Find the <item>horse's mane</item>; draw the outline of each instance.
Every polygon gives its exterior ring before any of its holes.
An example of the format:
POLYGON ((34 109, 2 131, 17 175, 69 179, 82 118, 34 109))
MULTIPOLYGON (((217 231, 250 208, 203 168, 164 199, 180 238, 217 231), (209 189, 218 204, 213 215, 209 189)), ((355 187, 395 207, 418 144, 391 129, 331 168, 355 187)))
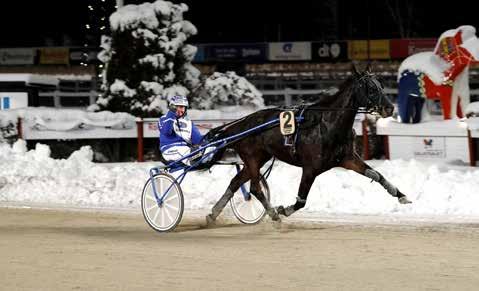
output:
POLYGON ((309 105, 311 107, 322 107, 330 105, 333 102, 337 100, 344 93, 348 91, 352 86, 355 79, 352 75, 345 80, 345 81, 340 84, 339 89, 336 93, 332 94, 328 94, 324 93, 317 95, 318 99, 318 101, 314 102, 309 105))

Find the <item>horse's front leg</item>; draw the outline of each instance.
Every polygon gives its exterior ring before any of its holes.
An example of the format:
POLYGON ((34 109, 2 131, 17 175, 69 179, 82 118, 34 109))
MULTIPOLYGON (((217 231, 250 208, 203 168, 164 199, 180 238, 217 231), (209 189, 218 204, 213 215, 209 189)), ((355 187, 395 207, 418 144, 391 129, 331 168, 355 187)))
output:
POLYGON ((286 207, 281 206, 277 207, 278 213, 285 216, 289 216, 298 210, 305 206, 310 189, 317 175, 315 175, 312 169, 303 168, 303 171, 297 197, 296 199, 296 203, 286 207))
POLYGON ((404 204, 412 203, 407 197, 406 195, 402 193, 399 189, 392 184, 381 174, 377 171, 373 169, 368 165, 364 161, 358 157, 353 158, 344 160, 341 164, 342 167, 352 170, 373 180, 377 182, 383 186, 391 196, 398 198, 399 203, 404 204))

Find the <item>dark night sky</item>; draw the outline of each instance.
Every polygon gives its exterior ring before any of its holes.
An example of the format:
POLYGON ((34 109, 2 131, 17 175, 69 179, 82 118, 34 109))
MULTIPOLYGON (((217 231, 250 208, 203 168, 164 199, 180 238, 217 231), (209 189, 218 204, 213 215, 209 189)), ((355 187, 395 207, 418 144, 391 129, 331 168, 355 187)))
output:
MULTIPOLYGON (((470 24, 479 29, 479 13, 469 1, 456 0, 457 11, 464 10, 459 13, 443 4, 439 4, 433 8, 429 7, 432 2, 428 1, 397 0, 363 0, 359 1, 337 0, 297 0, 293 1, 249 0, 188 0, 180 2, 187 3, 191 10, 184 16, 198 27, 199 34, 190 40, 195 43, 218 42, 306 41, 328 39, 366 39, 369 35, 371 39, 384 38, 400 38, 399 30, 386 4, 388 1, 392 5, 399 1, 404 22, 411 18, 409 37, 437 37, 444 31, 465 24, 470 24), (412 17, 405 17, 407 8, 411 9, 412 17)), ((98 3, 102 0, 56 0, 34 1, 18 0, 12 1, 6 0, 2 7, 2 16, 0 20, 0 47, 45 46, 47 37, 50 45, 63 45, 64 35, 69 35, 71 45, 80 45, 84 43, 86 32, 85 25, 92 16, 87 7, 91 3, 98 3)), ((125 4, 145 2, 143 1, 125 0, 125 4)), ((111 8, 115 0, 106 0, 111 8)))

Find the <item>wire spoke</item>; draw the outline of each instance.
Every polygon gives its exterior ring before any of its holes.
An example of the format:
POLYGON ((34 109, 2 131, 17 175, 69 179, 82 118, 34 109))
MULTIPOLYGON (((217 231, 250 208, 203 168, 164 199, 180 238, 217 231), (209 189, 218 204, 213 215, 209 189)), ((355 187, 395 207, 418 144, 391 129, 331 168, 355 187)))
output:
POLYGON ((152 201, 156 202, 156 200, 153 196, 149 195, 145 195, 147 199, 151 200, 152 201))
POLYGON ((149 211, 155 208, 155 207, 159 207, 158 206, 155 202, 155 204, 152 204, 149 208, 148 206, 147 211, 149 211))
POLYGON ((165 215, 166 209, 163 209, 163 211, 161 211, 161 225, 164 225, 165 219, 165 215))
POLYGON ((175 210, 175 211, 178 210, 178 207, 176 207, 172 205, 168 204, 164 204, 167 208, 175 210))
POLYGON ((170 214, 168 210, 166 208, 164 209, 168 218, 170 222, 173 222, 173 219, 170 214))
POLYGON ((152 220, 156 222, 156 220, 158 216, 158 215, 160 212, 160 208, 158 208, 152 220))
POLYGON ((168 199, 163 200, 164 203, 174 199, 177 199, 179 197, 176 195, 174 195, 167 198, 168 199))

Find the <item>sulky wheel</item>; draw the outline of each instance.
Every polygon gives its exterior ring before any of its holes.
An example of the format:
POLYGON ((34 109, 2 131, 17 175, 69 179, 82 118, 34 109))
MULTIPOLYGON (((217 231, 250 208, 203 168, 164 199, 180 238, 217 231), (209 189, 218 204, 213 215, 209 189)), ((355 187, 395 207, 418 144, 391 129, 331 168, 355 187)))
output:
POLYGON ((180 223, 184 209, 184 200, 182 191, 180 186, 171 175, 164 173, 160 173, 147 181, 143 189, 141 200, 141 206, 144 218, 150 227, 159 232, 167 232, 172 230, 180 223), (152 182, 155 186, 157 195, 155 196, 152 182))
MULTIPOLYGON (((230 204, 234 214, 239 221, 245 224, 255 224, 259 222, 266 215, 266 211, 261 202, 253 195, 249 193, 250 185, 249 181, 244 184, 239 189, 230 200, 230 204)), ((268 185, 265 179, 262 177, 260 181, 260 185, 263 193, 268 201, 270 200, 270 193, 268 185)))

